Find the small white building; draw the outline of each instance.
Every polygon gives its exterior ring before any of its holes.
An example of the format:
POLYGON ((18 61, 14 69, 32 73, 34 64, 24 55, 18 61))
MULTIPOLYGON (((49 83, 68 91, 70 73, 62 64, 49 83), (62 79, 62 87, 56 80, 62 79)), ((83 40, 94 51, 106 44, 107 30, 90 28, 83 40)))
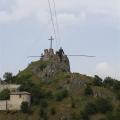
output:
POLYGON ((0 111, 4 111, 9 110, 11 111, 14 110, 12 111, 16 110, 14 111, 21 110, 21 106, 23 102, 27 102, 30 107, 31 101, 31 94, 27 92, 11 92, 10 95, 10 99, 8 100, 4 100, 0 101, 0 111))
POLYGON ((0 92, 5 89, 8 89, 12 92, 19 91, 19 89, 21 85, 13 84, 0 84, 0 92))

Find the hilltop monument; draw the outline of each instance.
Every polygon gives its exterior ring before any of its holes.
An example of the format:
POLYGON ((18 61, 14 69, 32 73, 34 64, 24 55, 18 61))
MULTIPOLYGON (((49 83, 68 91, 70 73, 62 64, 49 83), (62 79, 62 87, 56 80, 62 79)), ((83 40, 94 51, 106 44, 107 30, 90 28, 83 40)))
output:
MULTIPOLYGON (((60 49, 57 51, 54 50, 52 46, 53 46, 53 40, 54 40, 52 36, 49 40, 50 40, 50 47, 49 49, 45 49, 43 53, 41 54, 40 59, 38 62, 39 63, 35 66, 32 66, 32 64, 31 62, 32 69, 31 69, 33 74, 35 74, 40 78, 44 80, 53 78, 57 73, 64 72, 68 72, 69 74, 70 70, 70 64, 69 60, 67 56, 61 46, 60 49)), ((31 56, 34 57, 36 56, 31 56)), ((37 55, 36 57, 38 57, 37 55)))

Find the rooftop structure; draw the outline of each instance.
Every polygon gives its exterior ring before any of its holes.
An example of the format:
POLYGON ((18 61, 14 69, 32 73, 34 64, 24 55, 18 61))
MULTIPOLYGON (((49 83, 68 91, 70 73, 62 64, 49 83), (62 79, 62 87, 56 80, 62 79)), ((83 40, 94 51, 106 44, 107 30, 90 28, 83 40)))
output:
POLYGON ((13 84, 0 84, 0 91, 5 90, 3 89, 8 89, 12 92, 19 91, 19 89, 21 85, 13 84))

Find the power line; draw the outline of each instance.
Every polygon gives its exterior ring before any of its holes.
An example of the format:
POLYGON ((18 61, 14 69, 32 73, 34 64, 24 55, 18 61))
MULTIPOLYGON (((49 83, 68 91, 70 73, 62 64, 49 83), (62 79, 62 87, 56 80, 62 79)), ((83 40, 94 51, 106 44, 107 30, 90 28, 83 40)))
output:
POLYGON ((50 0, 48 0, 49 7, 51 20, 52 24, 55 37, 56 41, 57 40, 56 31, 54 21, 52 10, 52 9, 51 5, 50 0))
POLYGON ((61 41, 61 40, 59 27, 57 14, 56 5, 55 0, 51 0, 53 1, 54 10, 56 23, 57 31, 59 38, 59 46, 61 41))

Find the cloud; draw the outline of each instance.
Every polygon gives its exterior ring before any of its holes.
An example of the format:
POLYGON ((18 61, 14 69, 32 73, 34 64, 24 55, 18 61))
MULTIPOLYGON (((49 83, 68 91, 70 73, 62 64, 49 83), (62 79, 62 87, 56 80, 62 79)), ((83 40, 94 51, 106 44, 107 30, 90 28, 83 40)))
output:
MULTIPOLYGON (((85 1, 79 0, 56 0, 56 4, 58 15, 58 19, 60 23, 64 25, 64 24, 68 25, 72 24, 76 22, 77 23, 82 21, 91 16, 94 17, 97 15, 98 16, 102 18, 100 19, 107 20, 104 22, 106 22, 110 21, 119 23, 120 17, 120 1, 118 0, 99 0, 101 1, 93 0, 83 0, 85 1)), ((49 13, 48 3, 47 0, 14 0, 14 4, 9 4, 10 11, 9 9, 9 11, 5 9, 1 11, 0 12, 0 23, 7 23, 16 21, 20 21, 24 19, 31 18, 31 17, 34 18, 41 23, 46 23, 48 18, 48 14, 46 13, 49 13)), ((6 6, 8 6, 7 3, 6 1, 6 6)), ((98 19, 99 21, 99 18, 98 19)))
POLYGON ((96 66, 96 69, 100 72, 106 72, 111 71, 112 68, 111 67, 107 62, 100 62, 102 63, 98 63, 96 66))
POLYGON ((120 79, 120 75, 109 63, 105 62, 100 62, 102 63, 98 63, 96 66, 96 70, 97 74, 103 77, 103 78, 108 76, 118 79, 120 79))

